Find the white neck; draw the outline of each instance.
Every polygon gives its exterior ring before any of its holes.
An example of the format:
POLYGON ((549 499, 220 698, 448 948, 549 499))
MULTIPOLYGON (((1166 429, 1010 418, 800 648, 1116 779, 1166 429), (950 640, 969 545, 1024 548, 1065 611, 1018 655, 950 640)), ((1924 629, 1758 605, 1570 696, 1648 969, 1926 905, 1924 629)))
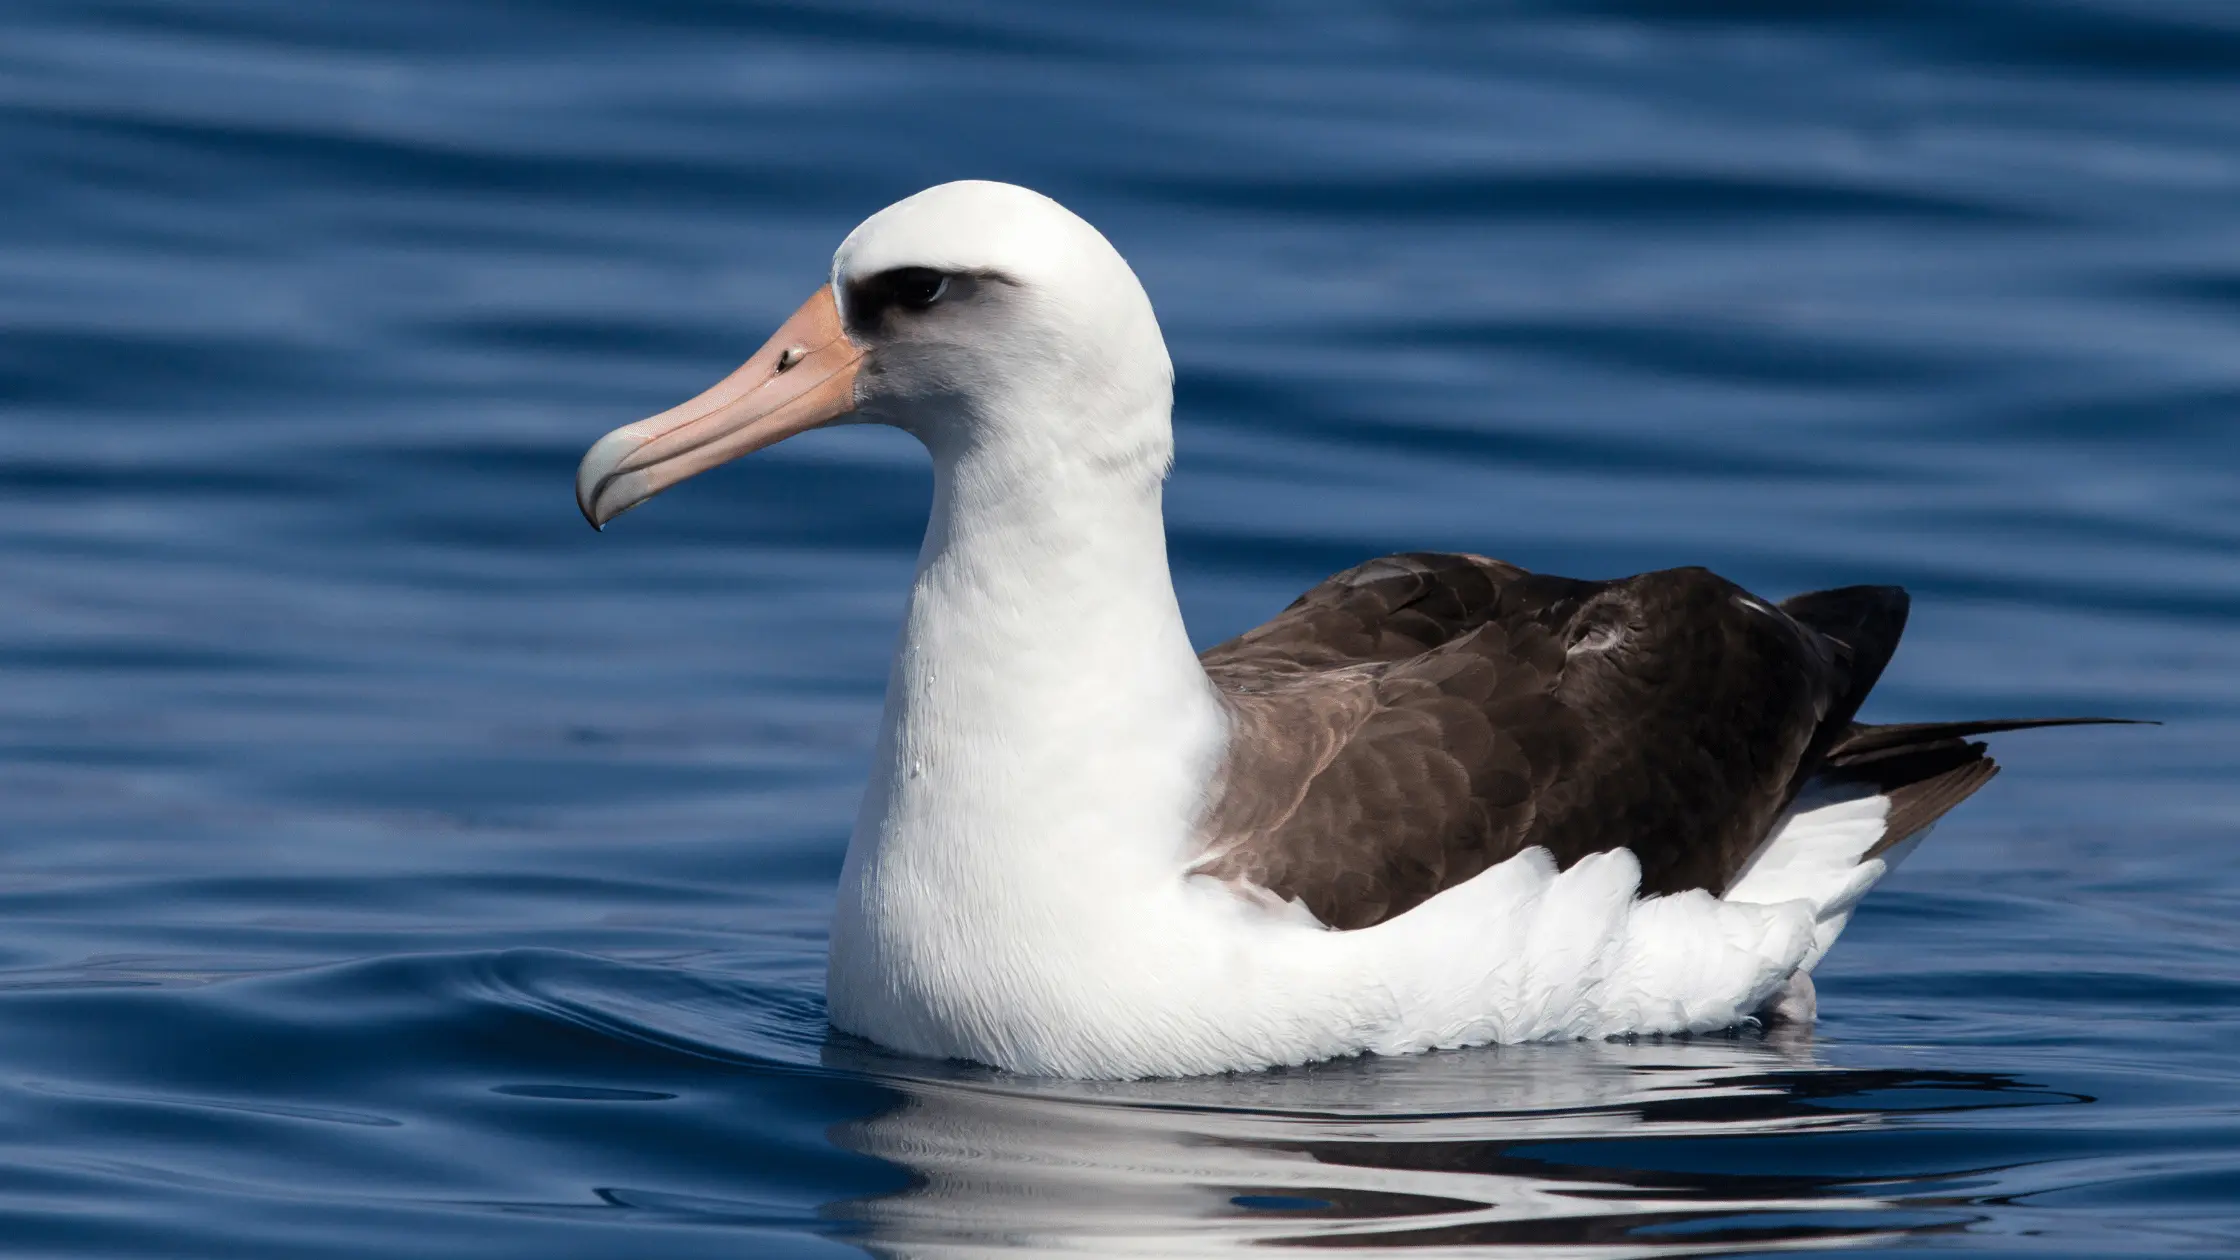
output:
POLYGON ((842 880, 833 941, 835 1015, 855 999, 838 980, 843 974, 880 975, 907 987, 918 966, 955 966, 993 951, 1036 954, 1051 962, 1079 948, 1117 890, 1178 885, 1224 731, 1219 703, 1189 644, 1170 580, 1161 507, 1162 457, 1110 461, 1019 442, 929 443, 936 461, 935 500, 888 689, 883 727, 842 880))
POLYGON ((1158 470, 1019 459, 1000 447, 936 448, 935 500, 888 689, 883 731, 853 846, 889 849, 927 844, 1008 863, 1073 862, 1106 837, 1162 838, 1171 848, 1163 857, 1179 863, 1198 801, 1177 801, 1202 789, 1211 751, 1195 727, 1218 712, 1212 692, 1188 640, 1169 576, 1158 470))

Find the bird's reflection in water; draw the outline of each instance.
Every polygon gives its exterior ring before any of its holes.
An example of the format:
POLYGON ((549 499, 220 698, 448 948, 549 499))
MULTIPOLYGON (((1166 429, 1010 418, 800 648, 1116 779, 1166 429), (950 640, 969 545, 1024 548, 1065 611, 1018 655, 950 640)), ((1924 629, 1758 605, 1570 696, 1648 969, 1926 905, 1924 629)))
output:
POLYGON ((1823 1063, 1806 1039, 1746 1038, 1548 1045, 1348 1061, 1283 1071, 1179 1081, 1077 1084, 907 1063, 855 1047, 829 1046, 827 1062, 875 1076, 901 1092, 897 1106, 834 1130, 838 1144, 909 1169, 911 1189, 829 1207, 875 1255, 897 1257, 1054 1253, 1185 1257, 1292 1246, 1426 1254, 1507 1250, 1602 1256, 1676 1255, 1886 1243, 1905 1235, 1965 1228, 1974 1219, 1965 1182, 1998 1170, 1944 1166, 1934 1126, 1893 1126, 1893 1117, 2076 1100, 1991 1074, 1838 1069, 1823 1063), (1897 1129, 1911 1150, 1873 1153, 1897 1129))

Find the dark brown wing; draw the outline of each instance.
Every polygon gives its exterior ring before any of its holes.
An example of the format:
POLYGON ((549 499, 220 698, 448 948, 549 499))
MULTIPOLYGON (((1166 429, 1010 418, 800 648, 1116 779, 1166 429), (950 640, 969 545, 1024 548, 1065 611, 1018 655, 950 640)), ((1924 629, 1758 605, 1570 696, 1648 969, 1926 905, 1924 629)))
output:
POLYGON ((1355 928, 1381 921, 1515 853, 1576 732, 1552 698, 1563 646, 1541 626, 1493 624, 1505 594, 1530 577, 1515 567, 1467 555, 1414 554, 1385 557, 1328 579, 1270 622, 1203 655, 1206 671, 1230 703, 1233 750, 1206 821, 1208 850, 1198 869, 1302 900, 1326 924, 1355 928))
POLYGON ((1205 653, 1202 661, 1233 713, 1232 751, 1205 820, 1202 871, 1299 900, 1327 925, 1352 929, 1380 922, 1530 846, 1545 846, 1563 866, 1591 853, 1625 846, 1642 861, 1644 894, 1726 886, 1746 867, 1803 781, 1822 769, 1851 774, 1887 792, 1914 831, 1979 786, 1994 768, 1958 727, 1885 740, 1851 720, 1893 652, 1907 614, 1904 592, 1881 586, 1818 593, 1774 607, 1703 569, 1670 570, 1599 583, 1547 577, 1473 555, 1409 554, 1381 558, 1325 581, 1267 624, 1205 653))

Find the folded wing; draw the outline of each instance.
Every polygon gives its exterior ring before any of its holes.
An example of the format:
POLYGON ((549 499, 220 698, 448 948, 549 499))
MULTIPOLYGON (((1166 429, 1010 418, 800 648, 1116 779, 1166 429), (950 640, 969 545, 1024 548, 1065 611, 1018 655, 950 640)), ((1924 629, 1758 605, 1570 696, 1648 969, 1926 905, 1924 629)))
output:
POLYGON ((1876 728, 1852 720, 1903 633, 1908 599, 1898 587, 1859 587, 1800 596, 1776 607, 1704 569, 1675 569, 1597 583, 1544 576, 1475 555, 1412 553, 1380 558, 1324 581, 1271 621, 1202 655, 1233 716, 1230 751, 1202 826, 1201 872, 1299 902, 1329 927, 1356 929, 1382 922, 1530 847, 1545 847, 1565 869, 1591 853, 1627 847, 1641 863, 1643 896, 1699 888, 1720 894, 1749 866, 1802 786, 1816 776, 1838 776, 1891 796, 1892 809, 1879 850, 1919 830, 1987 781, 1996 768, 1967 735, 2075 719, 1876 728))

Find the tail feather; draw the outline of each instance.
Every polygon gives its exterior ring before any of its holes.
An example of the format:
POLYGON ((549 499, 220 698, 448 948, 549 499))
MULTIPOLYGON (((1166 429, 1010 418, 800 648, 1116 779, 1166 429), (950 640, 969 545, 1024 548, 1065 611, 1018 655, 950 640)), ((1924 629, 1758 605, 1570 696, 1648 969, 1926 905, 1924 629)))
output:
POLYGON ((1865 856, 1875 857, 1919 834, 1997 775, 1999 767, 1987 754, 1986 746, 1968 737, 2007 731, 2061 726, 2143 724, 2129 719, 2071 717, 2040 719, 2000 719, 1957 722, 1878 725, 1853 724, 1831 745, 1818 777, 1828 782, 1863 785, 1888 798, 1891 805, 1883 836, 1865 856))
POLYGON ((1810 972, 1848 924, 1854 906, 1935 822, 1994 778, 2000 769, 1974 737, 2008 731, 2066 726, 2140 724, 2124 718, 2074 717, 1874 725, 1855 721, 1857 710, 1884 670, 1903 632, 1909 606, 1904 590, 1894 587, 1855 587, 1798 595, 1780 606, 1794 621, 1818 637, 1835 682, 1820 723, 1796 769, 1787 808, 1750 860, 1728 881, 1724 899, 1763 904, 1802 900, 1814 908, 1813 944, 1795 972, 1759 1012, 1763 1017, 1810 1021, 1817 1007, 1810 972))
POLYGON ((1821 777, 1827 782, 1859 785, 1886 798, 1890 804, 1882 837, 1863 856, 1875 857, 1920 833, 1995 777, 2000 768, 1986 753, 1985 744, 1957 742, 1886 755, 1852 768, 1830 770, 1821 777))

